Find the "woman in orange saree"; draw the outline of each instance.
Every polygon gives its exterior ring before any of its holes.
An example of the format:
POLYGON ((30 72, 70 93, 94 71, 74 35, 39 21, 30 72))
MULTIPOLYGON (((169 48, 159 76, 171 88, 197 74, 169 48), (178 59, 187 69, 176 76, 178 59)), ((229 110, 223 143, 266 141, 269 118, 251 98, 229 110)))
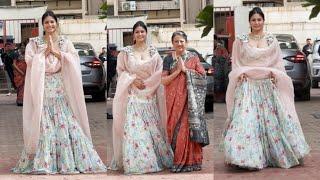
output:
POLYGON ((22 106, 23 104, 23 97, 24 91, 25 77, 27 65, 24 59, 24 48, 23 46, 20 50, 19 57, 16 59, 14 59, 13 68, 14 66, 14 82, 17 88, 17 97, 16 102, 17 106, 22 106))
MULTIPOLYGON (((203 144, 192 140, 190 133, 190 118, 188 110, 188 100, 187 73, 194 73, 199 75, 205 77, 205 70, 201 64, 198 56, 194 53, 186 51, 187 35, 182 31, 178 31, 172 34, 172 43, 175 50, 173 53, 165 57, 163 65, 162 82, 165 86, 166 103, 167 113, 167 130, 168 140, 174 152, 174 159, 173 166, 171 169, 172 172, 185 172, 201 170, 203 155, 202 148, 203 144)), ((205 96, 205 91, 201 94, 205 96)), ((203 130, 206 131, 206 126, 203 130)))

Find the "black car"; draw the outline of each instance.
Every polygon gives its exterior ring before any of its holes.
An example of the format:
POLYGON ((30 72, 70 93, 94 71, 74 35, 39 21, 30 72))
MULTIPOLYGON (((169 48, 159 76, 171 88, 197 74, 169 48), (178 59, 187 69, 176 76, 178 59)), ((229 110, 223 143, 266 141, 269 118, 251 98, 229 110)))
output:
POLYGON ((75 48, 78 52, 80 59, 82 78, 84 93, 86 95, 91 95, 93 100, 96 101, 105 101, 105 97, 106 83, 105 79, 106 76, 103 63, 97 56, 93 49, 93 47, 88 43, 76 42, 74 43, 73 43, 75 48))
MULTIPOLYGON (((192 48, 187 48, 188 51, 193 52, 197 54, 199 58, 201 63, 205 70, 207 75, 207 91, 206 96, 205 109, 208 113, 209 110, 210 112, 213 111, 213 107, 214 91, 214 83, 213 68, 210 64, 206 62, 200 53, 196 50, 192 48)), ((163 60, 165 56, 166 56, 174 50, 170 48, 157 48, 158 51, 163 60)))
POLYGON ((295 95, 297 99, 306 100, 310 100, 311 79, 310 66, 306 56, 301 50, 298 45, 296 40, 293 35, 287 34, 275 34, 282 52, 282 56, 284 61, 285 69, 287 73, 291 78, 293 82, 294 90, 295 95))

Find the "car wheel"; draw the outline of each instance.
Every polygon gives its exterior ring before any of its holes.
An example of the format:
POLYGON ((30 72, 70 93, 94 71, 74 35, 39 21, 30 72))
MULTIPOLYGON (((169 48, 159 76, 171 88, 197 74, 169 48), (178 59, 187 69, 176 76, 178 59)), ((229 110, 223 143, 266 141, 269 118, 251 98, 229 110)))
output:
POLYGON ((92 95, 92 99, 95 101, 102 102, 106 100, 105 91, 105 89, 104 89, 98 93, 92 95))
POLYGON ((213 112, 213 100, 206 100, 205 105, 205 112, 213 112))
POLYGON ((318 88, 319 86, 318 82, 319 83, 320 82, 313 80, 312 83, 312 88, 318 88))
POLYGON ((302 91, 300 98, 301 100, 305 101, 309 101, 310 99, 310 89, 309 89, 302 91))

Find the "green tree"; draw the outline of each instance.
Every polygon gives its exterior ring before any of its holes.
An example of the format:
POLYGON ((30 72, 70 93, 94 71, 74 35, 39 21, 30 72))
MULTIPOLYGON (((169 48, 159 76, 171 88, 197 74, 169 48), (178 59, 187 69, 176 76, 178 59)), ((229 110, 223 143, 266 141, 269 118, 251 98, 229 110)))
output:
POLYGON ((304 7, 315 6, 312 9, 311 14, 310 12, 309 19, 311 19, 317 17, 320 11, 320 1, 318 0, 304 0, 306 1, 303 5, 302 3, 302 7, 304 7))
POLYGON ((208 5, 201 11, 199 13, 196 18, 196 23, 197 21, 196 27, 204 27, 201 37, 203 37, 207 36, 212 29, 213 27, 213 5, 208 5))
POLYGON ((108 7, 107 2, 103 2, 100 7, 101 13, 102 15, 99 16, 99 19, 103 19, 107 18, 107 13, 108 7))

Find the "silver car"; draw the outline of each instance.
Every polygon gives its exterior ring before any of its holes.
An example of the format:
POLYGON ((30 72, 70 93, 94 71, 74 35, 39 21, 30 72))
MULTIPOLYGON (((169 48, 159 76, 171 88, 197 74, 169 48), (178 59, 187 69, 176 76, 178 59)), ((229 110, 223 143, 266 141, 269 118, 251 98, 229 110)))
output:
POLYGON ((84 93, 86 95, 91 95, 93 100, 96 101, 105 101, 106 80, 106 74, 105 74, 103 62, 99 59, 93 49, 92 45, 88 43, 76 42, 74 43, 73 43, 75 48, 78 52, 80 59, 82 78, 84 93))
POLYGON ((319 87, 320 77, 320 48, 320 38, 318 38, 314 41, 313 46, 313 48, 311 53, 313 53, 308 57, 312 59, 308 60, 310 61, 311 70, 312 82, 312 88, 317 88, 319 87))
POLYGON ((286 72, 291 78, 293 82, 294 90, 295 95, 296 99, 305 100, 310 100, 311 77, 310 72, 310 66, 306 56, 300 49, 294 36, 290 34, 275 34, 282 52, 282 56, 284 63, 286 72))

